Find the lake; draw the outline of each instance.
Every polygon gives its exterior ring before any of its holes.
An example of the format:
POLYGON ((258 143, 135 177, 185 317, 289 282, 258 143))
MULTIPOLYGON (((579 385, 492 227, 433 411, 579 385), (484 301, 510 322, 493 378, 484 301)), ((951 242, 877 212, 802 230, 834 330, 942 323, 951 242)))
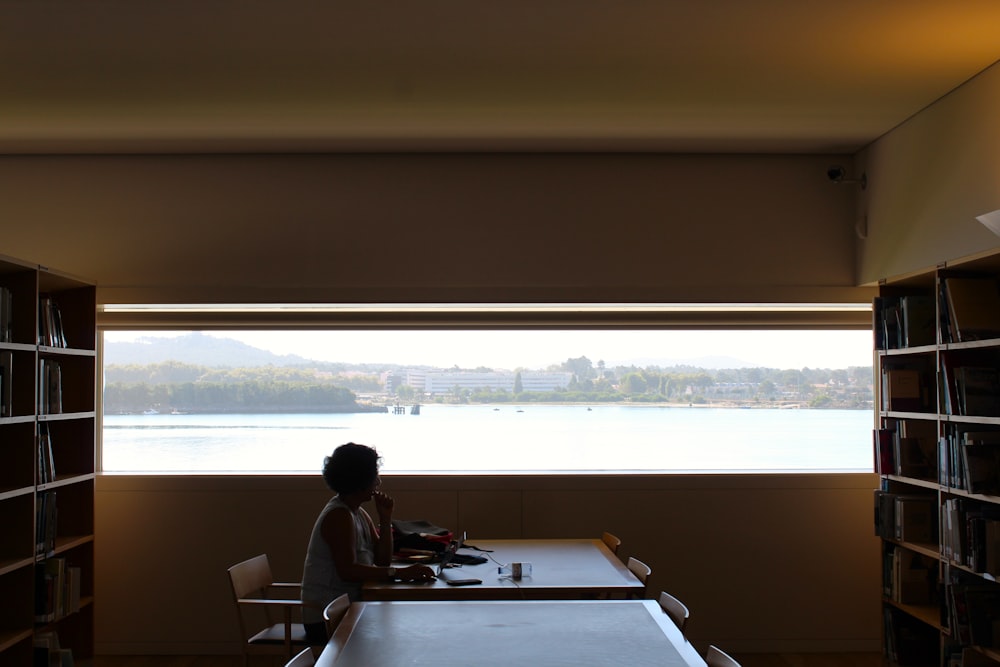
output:
POLYGON ((788 471, 871 471, 873 415, 870 410, 754 409, 617 405, 421 405, 420 415, 381 413, 343 414, 209 414, 105 415, 103 438, 103 470, 110 472, 166 472, 316 473, 334 447, 350 440, 376 447, 383 458, 383 473, 482 471, 528 473, 533 472, 788 471))

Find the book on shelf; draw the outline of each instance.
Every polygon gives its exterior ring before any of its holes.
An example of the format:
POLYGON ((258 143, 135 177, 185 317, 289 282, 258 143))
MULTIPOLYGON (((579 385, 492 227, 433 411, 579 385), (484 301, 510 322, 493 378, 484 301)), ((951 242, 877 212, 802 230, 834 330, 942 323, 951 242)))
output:
POLYGON ((55 301, 49 296, 40 297, 39 308, 39 344, 45 346, 67 348, 67 342, 63 328, 61 312, 55 301))
POLYGON ((53 556, 36 565, 36 584, 35 621, 41 623, 50 622, 79 611, 80 605, 81 568, 69 564, 66 558, 53 556))
POLYGON ((973 648, 966 646, 957 645, 946 648, 947 667, 997 667, 999 663, 986 655, 973 648))
POLYGON ((912 347, 937 344, 937 326, 935 297, 928 295, 909 295, 900 297, 900 312, 903 347, 912 347))
POLYGON ((954 377, 954 385, 957 393, 958 409, 958 414, 968 416, 982 416, 991 417, 1000 416, 1000 370, 995 367, 983 366, 958 366, 953 369, 954 377))
POLYGON ((57 523, 56 491, 48 491, 38 495, 36 502, 36 555, 49 556, 54 552, 57 523))
POLYGON ((1000 586, 993 582, 982 581, 972 582, 962 579, 955 579, 948 585, 948 603, 951 614, 951 627, 955 629, 953 636, 960 644, 990 648, 1000 642, 1000 586))
POLYGON ((55 464, 53 452, 51 432, 47 423, 41 422, 39 426, 38 451, 38 467, 37 484, 47 484, 55 481, 56 477, 55 464))
POLYGON ((34 654, 33 659, 33 667, 75 667, 72 649, 61 647, 58 636, 54 630, 35 631, 33 641, 34 654))
POLYGON ((886 556, 889 560, 886 570, 891 580, 884 586, 890 599, 901 604, 924 605, 933 603, 937 584, 937 564, 924 556, 900 547, 896 547, 886 552, 886 556))
POLYGON ((922 375, 919 370, 912 368, 887 368, 882 370, 884 393, 883 409, 890 411, 907 412, 919 412, 923 406, 922 375))
POLYGON ((902 542, 921 543, 931 543, 935 538, 934 520, 937 515, 935 501, 932 497, 921 495, 899 495, 894 498, 894 533, 895 539, 902 542))
POLYGON ((952 340, 958 342, 987 339, 1000 337, 1000 282, 994 276, 949 276, 942 279, 950 324, 953 333, 952 340))
POLYGON ((13 299, 12 290, 4 286, 0 286, 0 342, 13 342, 13 299))
POLYGON ((883 539, 894 539, 894 513, 893 494, 882 489, 875 489, 874 494, 874 525, 875 535, 883 539))
POLYGON ((13 416, 13 355, 11 351, 0 351, 0 417, 9 417, 13 416))
POLYGON ((928 295, 907 295, 903 296, 877 296, 873 303, 873 327, 876 349, 898 349, 935 344, 937 340, 936 325, 937 327, 935 297, 928 295))
POLYGON ((907 477, 929 480, 934 480, 936 476, 938 430, 935 421, 909 420, 898 421, 894 439, 894 457, 896 474, 907 477))
POLYGON ((962 498, 946 498, 942 501, 940 516, 940 545, 942 557, 947 561, 964 567, 969 561, 968 523, 967 518, 970 511, 975 512, 976 505, 972 501, 962 498))
POLYGON ((961 463, 963 470, 963 484, 958 488, 963 488, 970 493, 994 495, 1000 495, 1000 431, 966 431, 961 434, 961 463))
POLYGON ((937 529, 936 525, 938 512, 932 495, 902 494, 876 489, 874 493, 874 510, 875 534, 883 539, 926 544, 935 541, 937 529))
POLYGON ((39 362, 39 381, 38 386, 39 392, 38 401, 40 414, 62 414, 62 368, 58 361, 42 357, 39 362))
POLYGON ((895 445, 895 429, 885 428, 878 428, 873 430, 874 458, 874 469, 876 473, 882 475, 895 474, 896 470, 895 465, 894 453, 895 445))
POLYGON ((940 545, 942 557, 947 561, 961 566, 978 573, 988 573, 995 576, 1000 574, 1000 506, 962 498, 945 498, 942 504, 940 515, 940 545))

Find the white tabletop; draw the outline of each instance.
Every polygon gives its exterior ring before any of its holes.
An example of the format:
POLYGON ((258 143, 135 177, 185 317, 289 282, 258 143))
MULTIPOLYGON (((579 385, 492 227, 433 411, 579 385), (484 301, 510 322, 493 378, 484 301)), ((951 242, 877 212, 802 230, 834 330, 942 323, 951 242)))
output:
POLYGON ((494 600, 484 601, 354 602, 317 662, 318 667, 422 667, 510 667, 516 664, 536 667, 578 667, 618 665, 633 667, 705 667, 705 661, 653 600, 494 600))
POLYGON ((362 597, 366 600, 446 600, 507 599, 574 599, 610 596, 623 598, 629 593, 642 594, 643 585, 600 539, 546 539, 478 540, 469 539, 469 544, 489 551, 459 550, 460 554, 485 556, 488 562, 478 565, 466 565, 448 570, 449 574, 456 577, 481 579, 482 584, 461 587, 449 586, 442 581, 425 584, 411 584, 384 582, 368 582, 363 585, 362 597), (532 563, 532 575, 516 581, 498 574, 498 564, 508 564, 512 562, 532 563))

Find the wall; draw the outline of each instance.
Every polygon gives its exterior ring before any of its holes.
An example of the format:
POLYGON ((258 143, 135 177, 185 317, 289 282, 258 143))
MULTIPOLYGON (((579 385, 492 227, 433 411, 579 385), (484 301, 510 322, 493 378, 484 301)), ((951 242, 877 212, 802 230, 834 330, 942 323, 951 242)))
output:
POLYGON ((1000 100, 1000 64, 995 65, 889 133, 859 155, 856 169, 867 173, 870 185, 860 203, 859 217, 867 216, 868 238, 859 244, 858 284, 871 284, 882 278, 898 276, 933 267, 942 261, 953 260, 1000 248, 1000 240, 976 220, 977 215, 1000 209, 1000 100))
POLYGON ((379 155, 308 155, 0 156, 0 224, 4 225, 3 252, 97 281, 99 302, 317 302, 651 302, 867 301, 872 293, 854 288, 854 189, 829 183, 825 168, 845 156, 732 156, 580 154, 383 154, 379 155))
MULTIPOLYGON (((650 597, 668 589, 689 605, 691 639, 703 652, 710 640, 735 651, 875 651, 879 644, 880 557, 872 522, 872 490, 878 483, 872 474, 597 476, 472 477, 385 477, 382 486, 396 498, 397 518, 423 518, 482 538, 547 537, 598 537, 606 529, 622 538, 621 556, 637 556, 651 565, 650 597)), ((319 477, 154 477, 100 476, 97 486, 97 653, 102 654, 206 654, 239 652, 239 641, 226 567, 261 552, 269 553, 277 579, 297 581, 311 524, 328 495, 319 477)))

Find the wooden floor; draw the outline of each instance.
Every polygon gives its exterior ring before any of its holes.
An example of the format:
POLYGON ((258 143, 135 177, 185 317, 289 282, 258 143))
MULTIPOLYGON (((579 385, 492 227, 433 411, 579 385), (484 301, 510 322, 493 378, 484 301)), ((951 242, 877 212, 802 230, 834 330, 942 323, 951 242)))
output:
MULTIPOLYGON (((795 654, 738 654, 733 651, 732 656, 740 662, 742 667, 882 667, 884 663, 879 653, 843 653, 821 654, 817 653, 795 654)), ((93 663, 93 667, 242 667, 241 657, 235 656, 98 656, 93 663)), ((270 663, 263 658, 257 658, 251 661, 250 667, 277 667, 281 662, 270 663)))

